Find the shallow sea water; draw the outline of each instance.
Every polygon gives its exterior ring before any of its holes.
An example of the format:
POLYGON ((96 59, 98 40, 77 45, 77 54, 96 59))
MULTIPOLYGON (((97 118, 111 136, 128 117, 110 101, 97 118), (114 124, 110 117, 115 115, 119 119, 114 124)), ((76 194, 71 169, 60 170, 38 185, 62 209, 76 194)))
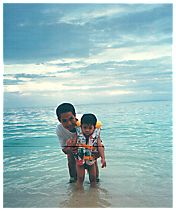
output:
POLYGON ((159 102, 150 102, 91 105, 79 105, 75 106, 78 113, 94 112, 103 123, 101 135, 105 148, 107 167, 101 170, 99 158, 100 182, 96 188, 90 188, 88 175, 86 175, 83 192, 76 190, 75 184, 68 184, 69 177, 68 174, 66 157, 61 151, 55 132, 57 121, 55 114, 54 107, 42 108, 30 108, 4 109, 4 149, 3 153, 4 161, 4 172, 3 176, 4 188, 4 207, 38 208, 49 207, 117 207, 172 207, 172 103, 168 101, 163 101, 159 102))

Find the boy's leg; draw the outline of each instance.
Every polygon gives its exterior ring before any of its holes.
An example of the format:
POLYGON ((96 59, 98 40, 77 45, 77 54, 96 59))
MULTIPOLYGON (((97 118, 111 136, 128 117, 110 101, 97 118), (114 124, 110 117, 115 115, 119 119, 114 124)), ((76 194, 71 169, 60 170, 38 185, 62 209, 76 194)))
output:
POLYGON ((70 176, 70 182, 72 182, 76 181, 77 177, 76 168, 76 162, 74 157, 73 154, 67 154, 68 163, 68 167, 70 176))
POLYGON ((93 164, 92 165, 88 167, 89 177, 90 182, 92 187, 95 187, 96 185, 96 164, 95 163, 93 164))
POLYGON ((78 188, 82 188, 82 187, 84 180, 85 174, 85 170, 84 165, 80 165, 76 164, 77 176, 77 184, 78 188))

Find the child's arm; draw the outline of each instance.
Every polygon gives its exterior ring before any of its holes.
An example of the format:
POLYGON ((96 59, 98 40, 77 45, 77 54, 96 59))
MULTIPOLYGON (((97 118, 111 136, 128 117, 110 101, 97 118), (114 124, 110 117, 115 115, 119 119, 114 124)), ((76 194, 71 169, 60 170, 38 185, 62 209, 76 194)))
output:
POLYGON ((104 148, 101 142, 100 137, 99 137, 97 141, 98 146, 98 150, 101 158, 102 168, 107 166, 106 165, 106 164, 104 152, 104 148))

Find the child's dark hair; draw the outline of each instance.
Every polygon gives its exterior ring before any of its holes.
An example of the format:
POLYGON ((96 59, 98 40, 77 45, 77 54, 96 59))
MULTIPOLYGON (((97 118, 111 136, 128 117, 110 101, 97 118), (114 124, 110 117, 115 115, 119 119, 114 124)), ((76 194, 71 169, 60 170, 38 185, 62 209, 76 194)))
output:
POLYGON ((63 113, 72 112, 72 113, 75 117, 76 114, 75 109, 73 105, 69 103, 63 103, 59 105, 56 110, 56 114, 59 120, 60 120, 60 115, 63 113))
POLYGON ((81 119, 81 126, 82 124, 93 125, 95 128, 97 121, 97 119, 95 115, 90 113, 88 114, 84 114, 81 119))

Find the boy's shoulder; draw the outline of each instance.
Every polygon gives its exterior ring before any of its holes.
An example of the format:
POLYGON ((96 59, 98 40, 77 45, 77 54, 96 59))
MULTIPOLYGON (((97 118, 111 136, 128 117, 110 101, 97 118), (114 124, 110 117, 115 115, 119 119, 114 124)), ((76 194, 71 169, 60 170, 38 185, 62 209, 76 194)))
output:
POLYGON ((58 123, 56 126, 56 132, 59 133, 63 133, 64 132, 65 133, 69 132, 69 131, 65 129, 61 123, 58 123))
POLYGON ((56 130, 61 130, 63 126, 61 125, 63 124, 59 123, 56 125, 56 130))

